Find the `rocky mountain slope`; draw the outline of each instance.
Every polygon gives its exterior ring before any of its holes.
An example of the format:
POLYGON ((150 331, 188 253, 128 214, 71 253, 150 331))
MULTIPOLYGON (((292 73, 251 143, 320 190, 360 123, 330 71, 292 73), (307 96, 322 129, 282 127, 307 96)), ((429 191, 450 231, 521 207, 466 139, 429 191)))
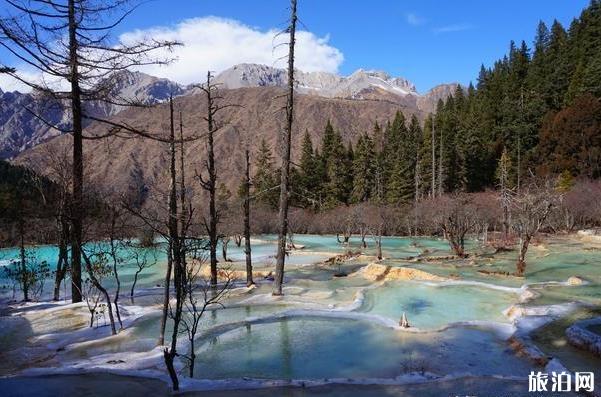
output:
MULTIPOLYGON (((285 102, 284 89, 276 87, 251 87, 224 90, 221 104, 236 104, 241 106, 225 108, 217 117, 217 122, 224 126, 216 136, 215 148, 220 180, 235 194, 243 174, 243 152, 248 141, 253 157, 262 138, 270 145, 277 159, 279 134, 284 124, 283 106, 285 102)), ((84 142, 87 174, 86 179, 113 192, 128 192, 146 198, 166 189, 168 165, 168 144, 137 138, 123 138, 113 137, 100 140, 88 140, 84 142)), ((308 95, 298 95, 295 109, 295 122, 293 134, 293 160, 298 161, 303 134, 308 131, 315 144, 320 144, 325 125, 329 119, 346 142, 355 141, 361 133, 372 131, 374 122, 384 123, 392 118, 398 110, 409 116, 417 111, 390 101, 361 100, 330 98, 308 95)), ((116 115, 113 120, 126 120, 128 124, 156 134, 168 134, 168 104, 161 104, 153 108, 130 108, 116 115)), ((29 165, 42 172, 48 167, 47 161, 62 153, 69 155, 70 134, 56 138, 21 154, 14 162, 29 165)), ((185 135, 205 132, 207 127, 201 111, 207 107, 204 94, 182 96, 175 98, 175 109, 182 112, 185 135)), ((198 182, 194 180, 195 171, 201 171, 206 157, 206 141, 196 141, 186 144, 185 152, 189 185, 196 194, 200 192, 198 182)), ((86 134, 102 134, 107 132, 107 126, 96 123, 87 127, 86 134)), ((419 112, 421 118, 425 113, 419 112)))
MULTIPOLYGON (((2 92, 0 89, 0 158, 10 158, 26 150, 61 134, 70 127, 70 111, 68 103, 54 100, 38 93, 2 92), (58 127, 52 129, 49 124, 58 127)), ((123 71, 113 75, 108 82, 112 87, 111 94, 116 103, 133 102, 148 104, 153 104, 166 100, 170 94, 181 95, 185 93, 185 89, 177 84, 166 79, 161 79, 138 72, 123 71)), ((95 117, 110 117, 125 109, 122 105, 103 102, 93 102, 85 104, 85 112, 95 117)))
MULTIPOLYGON (((422 112, 431 112, 439 99, 444 99, 456 89, 457 83, 443 84, 435 87, 423 95, 418 93, 414 85, 407 80, 399 77, 392 77, 384 72, 359 69, 352 74, 346 77, 324 72, 315 72, 307 73, 300 71, 295 72, 298 93, 329 98, 376 100, 385 100, 398 103, 422 112)), ((230 89, 248 87, 260 87, 264 86, 283 87, 287 84, 287 71, 263 65, 251 64, 238 64, 217 75, 215 81, 225 88, 230 89)))
MULTIPOLYGON (((414 85, 405 79, 399 78, 392 78, 384 72, 359 69, 348 77, 339 76, 334 74, 323 72, 315 72, 307 73, 297 70, 294 77, 297 82, 297 90, 301 93, 333 98, 346 98, 361 99, 361 92, 366 89, 377 88, 393 93, 399 96, 418 95, 414 85)), ((265 65, 249 64, 239 64, 222 72, 216 77, 216 81, 222 84, 224 88, 233 88, 267 86, 277 86, 282 87, 287 84, 287 70, 274 68, 265 65)))
MULTIPOLYGON (((395 104, 409 113, 416 113, 421 116, 434 110, 437 101, 449 95, 455 88, 457 84, 443 84, 422 95, 417 92, 413 84, 404 79, 390 76, 383 72, 359 70, 347 77, 323 72, 305 73, 297 70, 297 91, 301 94, 316 98, 365 100, 366 108, 370 108, 369 101, 383 101, 395 104)), ((11 158, 26 150, 61 134, 61 130, 68 130, 70 114, 67 104, 47 99, 35 93, 0 92, 0 158, 11 158), (56 125, 58 129, 49 127, 42 119, 56 125)), ((171 93, 175 96, 192 96, 201 91, 193 86, 183 86, 168 80, 151 76, 138 72, 120 72, 111 77, 112 95, 120 100, 154 104, 165 101, 171 93)), ((287 80, 287 74, 285 70, 262 65, 250 64, 240 64, 224 71, 215 77, 215 82, 220 84, 226 90, 255 87, 285 87, 287 80)), ((113 116, 124 110, 123 106, 97 102, 87 104, 87 112, 96 117, 108 117, 113 116)))

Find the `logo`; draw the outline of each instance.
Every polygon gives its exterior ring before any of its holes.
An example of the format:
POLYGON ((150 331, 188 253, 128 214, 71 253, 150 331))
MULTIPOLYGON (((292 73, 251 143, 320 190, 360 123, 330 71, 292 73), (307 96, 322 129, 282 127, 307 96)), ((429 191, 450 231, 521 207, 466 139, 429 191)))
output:
POLYGON ((594 372, 576 372, 572 377, 572 374, 564 371, 558 373, 554 371, 552 372, 550 377, 548 373, 536 372, 532 371, 529 375, 529 392, 568 392, 572 391, 579 392, 594 392, 594 372))

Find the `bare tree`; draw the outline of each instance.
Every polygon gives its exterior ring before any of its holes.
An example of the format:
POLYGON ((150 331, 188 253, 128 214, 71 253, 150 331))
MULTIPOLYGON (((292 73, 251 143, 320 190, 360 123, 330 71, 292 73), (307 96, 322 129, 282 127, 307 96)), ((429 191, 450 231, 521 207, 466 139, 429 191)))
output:
POLYGON ((136 8, 134 2, 126 0, 12 0, 7 2, 11 12, 0 20, 1 46, 14 56, 16 60, 40 73, 41 78, 31 79, 4 65, 0 65, 3 71, 42 94, 46 95, 55 100, 68 102, 72 119, 70 130, 61 129, 38 115, 33 115, 51 127, 73 135, 73 142, 71 219, 72 261, 71 268, 72 302, 81 302, 81 268, 84 213, 84 169, 83 142, 85 138, 99 139, 99 136, 85 137, 83 133, 84 120, 104 121, 85 111, 84 103, 92 101, 102 101, 106 103, 128 105, 132 103, 113 96, 109 77, 113 72, 127 69, 133 66, 161 62, 150 58, 150 53, 158 48, 170 47, 176 43, 148 40, 131 44, 114 42, 111 32, 136 8), (68 89, 62 89, 61 85, 67 85, 68 89))
POLYGON ((441 198, 443 194, 443 183, 444 175, 445 171, 443 162, 444 144, 444 139, 443 130, 441 127, 440 131, 439 150, 439 160, 438 158, 439 166, 439 171, 438 180, 439 190, 438 194, 441 198))
POLYGON ((516 233, 519 239, 519 249, 518 258, 516 264, 516 275, 523 276, 526 268, 526 256, 531 240, 539 231, 543 226, 556 204, 558 195, 556 191, 546 182, 544 186, 538 186, 534 181, 527 185, 522 185, 520 191, 512 197, 511 201, 512 215, 512 226, 516 233))
POLYGON ((100 303, 101 297, 101 293, 87 277, 83 283, 82 297, 85 302, 87 307, 90 314, 90 322, 89 326, 91 329, 94 325, 94 321, 97 317, 96 316, 96 311, 100 303))
POLYGON ((254 285, 253 274, 250 237, 251 233, 250 220, 250 204, 251 200, 250 193, 251 188, 250 169, 250 154, 247 140, 245 150, 245 166, 244 189, 244 229, 245 251, 246 273, 247 279, 246 283, 248 287, 254 285))
POLYGON ((511 161, 506 149, 504 148, 503 152, 500 158, 496 174, 498 185, 501 205, 503 212, 502 224, 503 228, 503 238, 505 243, 507 243, 509 239, 510 223, 510 215, 509 211, 510 207, 511 197, 513 193, 509 183, 510 179, 509 175, 511 166, 511 161))
POLYGON ((217 238, 221 240, 222 256, 224 262, 233 262, 228 256, 228 252, 229 244, 232 240, 232 236, 236 234, 237 230, 237 215, 233 210, 230 202, 232 194, 222 182, 219 186, 217 195, 216 204, 218 217, 221 224, 220 228, 221 232, 217 238))
POLYGON ((367 249, 368 245, 366 240, 367 236, 370 232, 368 219, 366 219, 364 215, 369 204, 363 203, 358 205, 360 209, 359 211, 358 228, 361 239, 361 246, 363 249, 367 249))
POLYGON ((103 249, 99 249, 96 251, 92 250, 90 254, 89 254, 82 250, 82 254, 89 280, 93 285, 102 295, 106 303, 109 315, 111 330, 112 334, 116 335, 117 331, 114 318, 110 294, 101 282, 104 272, 112 273, 112 269, 107 271, 110 267, 108 263, 109 259, 103 249))
POLYGON ((157 263, 157 258, 153 249, 150 253, 145 247, 129 244, 130 251, 132 249, 131 257, 134 261, 136 266, 136 270, 134 274, 134 278, 131 286, 130 295, 131 302, 134 303, 135 288, 137 284, 139 275, 145 270, 150 267, 151 267, 157 263))
POLYGON ((40 162, 35 168, 38 173, 42 172, 57 185, 51 200, 49 200, 45 197, 42 180, 37 180, 38 190, 40 191, 45 203, 50 202, 48 206, 51 211, 54 218, 56 241, 58 249, 58 257, 56 267, 54 273, 54 283, 53 300, 58 301, 60 297, 60 287, 66 276, 69 268, 70 217, 69 219, 70 194, 71 176, 71 164, 69 160, 68 152, 62 149, 55 149, 48 146, 43 148, 43 155, 40 162))
POLYGON ((214 146, 214 135, 223 127, 216 122, 215 117, 219 111, 232 105, 221 105, 216 102, 221 98, 218 94, 218 85, 211 83, 212 75, 208 71, 206 84, 198 87, 205 93, 207 100, 207 106, 206 115, 204 119, 207 123, 207 159, 204 164, 208 176, 206 180, 203 176, 201 172, 197 172, 197 177, 201 186, 209 195, 209 219, 204 221, 206 230, 209 237, 210 249, 210 260, 211 282, 213 286, 217 286, 217 247, 219 238, 218 229, 220 214, 218 210, 216 201, 217 189, 217 181, 218 177, 215 165, 214 146))
POLYGON ((382 245, 382 239, 384 232, 386 219, 385 218, 385 210, 382 203, 376 203, 374 204, 370 204, 365 210, 362 215, 364 218, 364 223, 369 234, 371 235, 376 247, 376 256, 378 260, 383 260, 382 245))
POLYGON ((289 176, 290 169, 291 149, 291 139, 293 123, 294 105, 294 60, 295 40, 297 17, 297 0, 291 0, 290 21, 287 31, 289 35, 287 102, 286 107, 286 125, 281 137, 281 143, 282 147, 281 154, 280 187, 278 223, 278 248, 276 260, 276 269, 272 295, 282 295, 282 286, 284 278, 284 271, 286 252, 286 241, 288 233, 289 176))
POLYGON ((435 122, 435 117, 431 115, 431 152, 432 156, 431 171, 432 175, 431 176, 431 198, 434 198, 436 195, 436 145, 435 122))
POLYGON ((136 269, 130 291, 130 298, 133 304, 134 301, 135 290, 138 280, 140 274, 145 270, 150 267, 154 266, 157 262, 157 257, 154 251, 149 253, 147 249, 137 246, 129 246, 133 251, 130 257, 135 261, 136 269))
POLYGON ((474 208, 471 204, 469 196, 462 194, 452 196, 442 197, 437 202, 439 214, 439 225, 443 232, 445 238, 448 242, 456 256, 462 258, 467 256, 465 249, 465 238, 467 233, 473 230, 477 223, 477 218, 474 214, 474 208))
MULTIPOLYGON (((23 294, 23 301, 37 300, 42 294, 45 281, 50 275, 50 269, 47 262, 39 259, 33 251, 26 249, 22 239, 19 245, 19 259, 10 261, 8 265, 3 267, 4 276, 13 283, 13 299, 15 298, 17 285, 23 294)), ((19 233, 21 237, 25 234, 21 229, 19 233)))
POLYGON ((181 357, 185 359, 188 363, 189 376, 194 378, 194 372, 196 357, 196 347, 195 343, 201 319, 207 310, 216 309, 223 306, 222 302, 233 283, 232 273, 225 269, 220 269, 219 274, 225 280, 216 288, 210 285, 210 280, 203 279, 200 275, 200 270, 205 258, 204 252, 205 248, 201 245, 196 249, 192 249, 191 260, 187 268, 185 284, 185 295, 184 312, 181 323, 182 327, 186 334, 189 344, 188 354, 181 354, 181 357))
POLYGON ((341 234, 337 232, 336 235, 338 243, 345 245, 347 248, 349 245, 349 241, 356 227, 357 222, 359 214, 353 208, 347 207, 339 207, 334 210, 334 221, 336 225, 337 223, 339 229, 342 228, 342 233, 343 239, 341 240, 339 236, 341 234))
MULTIPOLYGON (((175 309, 172 316, 173 322, 173 331, 170 346, 164 349, 164 360, 175 391, 179 390, 179 383, 176 371, 174 365, 174 361, 177 356, 177 341, 182 314, 183 303, 185 296, 185 282, 186 272, 182 246, 183 242, 182 235, 186 236, 184 230, 180 235, 177 196, 176 146, 174 122, 173 99, 170 100, 170 182, 168 228, 169 254, 173 268, 173 281, 175 292, 175 309)), ((167 311, 169 306, 170 296, 169 292, 170 284, 170 273, 171 269, 168 269, 165 284, 165 295, 162 320, 161 325, 161 343, 164 338, 167 311)))
POLYGON ((123 246, 122 242, 124 237, 123 231, 124 227, 123 222, 123 209, 116 206, 110 206, 108 210, 108 216, 109 226, 108 230, 109 246, 109 256, 112 263, 112 273, 116 283, 116 287, 113 301, 115 308, 115 313, 121 330, 123 325, 119 308, 119 302, 121 287, 121 281, 119 277, 119 269, 124 261, 119 251, 123 246))

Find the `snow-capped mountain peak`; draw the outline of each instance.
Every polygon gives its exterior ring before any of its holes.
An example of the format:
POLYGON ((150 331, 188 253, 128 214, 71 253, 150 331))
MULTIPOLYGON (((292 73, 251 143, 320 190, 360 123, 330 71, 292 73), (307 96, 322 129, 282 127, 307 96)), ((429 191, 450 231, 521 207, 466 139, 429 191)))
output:
MULTIPOLYGON (((418 95, 414 85, 405 79, 396 77, 394 78, 382 71, 368 70, 359 69, 350 75, 345 77, 325 72, 304 72, 299 70, 295 71, 295 79, 297 83, 297 90, 302 93, 334 98, 348 98, 361 99, 363 92, 378 89, 397 96, 418 95)), ((221 84, 223 88, 233 89, 237 88, 259 86, 269 86, 284 87, 287 83, 287 70, 256 64, 238 64, 224 71, 216 76, 215 81, 221 84)))

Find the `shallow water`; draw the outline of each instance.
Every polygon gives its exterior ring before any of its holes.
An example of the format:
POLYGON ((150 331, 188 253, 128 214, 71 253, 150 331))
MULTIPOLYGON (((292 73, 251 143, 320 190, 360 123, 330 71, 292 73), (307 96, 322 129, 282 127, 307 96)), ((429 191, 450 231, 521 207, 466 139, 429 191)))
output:
MULTIPOLYGON (((373 259, 364 257, 335 265, 322 262, 333 255, 361 249, 361 240, 353 237, 348 245, 339 244, 335 236, 311 236, 297 235, 294 242, 303 248, 292 252, 287 263, 283 298, 271 297, 272 283, 259 277, 256 289, 236 288, 223 302, 224 308, 211 308, 201 320, 197 343, 196 377, 206 379, 256 378, 277 379, 373 378, 388 379, 414 372, 438 375, 517 376, 525 378, 535 366, 509 349, 507 342, 494 333, 480 328, 455 326, 439 332, 409 333, 393 328, 404 311, 413 329, 436 331, 458 322, 486 322, 490 329, 509 328, 512 320, 502 313, 512 305, 531 307, 579 302, 600 306, 601 299, 601 251, 592 245, 567 239, 551 239, 543 246, 533 246, 529 252, 526 276, 522 278, 488 275, 481 271, 513 272, 516 252, 507 252, 491 255, 492 251, 471 240, 467 250, 480 254, 463 260, 414 261, 417 255, 444 256, 451 254, 444 240, 425 238, 383 238, 384 265, 412 267, 454 280, 450 283, 410 281, 373 282, 360 276, 334 277, 338 273, 351 274, 373 259), (588 284, 576 286, 561 284, 572 276, 580 276, 588 284), (520 302, 525 285, 535 294, 529 301, 520 302)), ((49 367, 90 360, 100 355, 120 354, 149 352, 155 347, 158 336, 162 289, 165 266, 163 252, 156 250, 157 264, 140 274, 137 296, 133 304, 127 297, 135 268, 128 249, 123 249, 120 270, 123 292, 121 303, 124 313, 144 312, 118 336, 107 338, 109 327, 99 327, 96 339, 87 336, 89 316, 85 307, 56 310, 52 312, 16 310, 13 317, 0 317, 0 345, 20 367, 0 366, 0 373, 9 374, 26 366, 49 367), (74 337, 64 350, 52 351, 52 359, 45 359, 44 344, 74 337)), ((571 370, 601 370, 601 361, 566 344, 562 336, 566 327, 581 315, 553 322, 532 337, 544 353, 558 358, 571 370)), ((337 385, 308 389, 278 389, 282 395, 300 396, 317 395, 403 395, 410 390, 400 386, 357 387, 337 385)), ((523 395, 528 385, 518 390, 511 382, 490 378, 473 378, 469 381, 438 385, 450 393, 456 386, 459 393, 498 391, 480 379, 497 382, 504 395, 523 395)), ((254 267, 265 272, 274 269, 275 236, 258 236, 253 241, 254 267)), ((244 270, 244 252, 231 241, 228 256, 235 262, 226 264, 237 270, 244 270)), ((53 247, 36 247, 37 256, 53 265, 57 252, 53 247)), ((19 252, 14 249, 0 250, 0 261, 14 259, 19 252)), ((425 384, 416 395, 437 395, 435 385, 425 384)), ((368 239, 366 254, 373 253, 373 242, 368 239)), ((179 350, 185 353, 187 346, 182 335, 179 350)), ((247 395, 270 395, 265 391, 254 391, 247 395)), ((223 392, 215 395, 236 396, 238 392, 223 392)), ((109 278, 104 282, 112 290, 115 283, 109 278)), ((5 288, 4 297, 11 293, 5 288)))
POLYGON ((464 285, 441 285, 436 283, 428 284, 413 282, 388 282, 381 287, 368 291, 365 303, 360 310, 367 313, 384 316, 398 322, 405 312, 411 326, 421 329, 436 329, 451 323, 481 320, 488 321, 509 322, 502 312, 520 299, 517 294, 488 289, 476 286, 464 285))
POLYGON ((409 372, 428 372, 438 374, 460 373, 509 375, 514 374, 526 374, 531 365, 505 350, 503 342, 490 333, 470 328, 453 329, 443 333, 419 334, 407 334, 360 321, 336 319, 310 318, 291 318, 271 322, 240 327, 204 341, 197 351, 198 356, 197 371, 198 376, 212 379, 245 377, 279 379, 366 378, 392 378, 409 372))
MULTIPOLYGON (((292 397, 326 396, 331 397, 379 397, 383 396, 404 397, 475 396, 498 396, 499 391, 503 391, 503 397, 523 397, 528 386, 525 379, 520 381, 499 379, 492 377, 467 377, 458 379, 433 382, 402 385, 330 385, 315 387, 273 388, 241 390, 198 392, 187 392, 180 394, 187 397, 269 397, 273 396, 292 397)), ((91 397, 106 397, 127 395, 129 397, 166 396, 173 395, 162 381, 98 373, 83 375, 64 375, 37 377, 0 379, 0 385, 6 397, 47 397, 61 395, 83 395, 91 397)), ((575 393, 565 392, 557 393, 549 392, 544 396, 555 397, 573 397, 575 393)))

